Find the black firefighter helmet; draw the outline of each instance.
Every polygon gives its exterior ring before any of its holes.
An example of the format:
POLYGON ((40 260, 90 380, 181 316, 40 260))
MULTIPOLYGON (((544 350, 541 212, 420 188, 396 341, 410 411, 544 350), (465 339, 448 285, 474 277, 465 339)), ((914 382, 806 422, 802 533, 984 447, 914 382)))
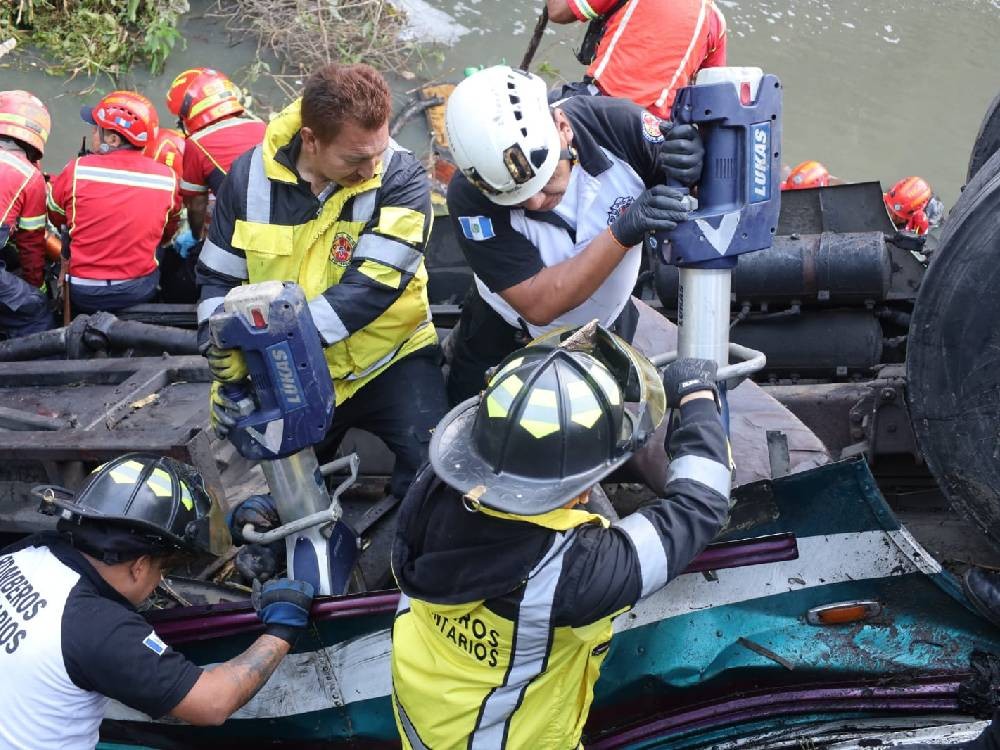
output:
POLYGON ((430 460, 436 475, 465 496, 466 502, 517 515, 537 515, 561 507, 612 472, 645 443, 664 417, 665 405, 662 382, 650 362, 615 335, 593 324, 562 341, 570 331, 555 332, 510 355, 497 369, 481 397, 467 400, 450 411, 438 425, 431 439, 430 460))
POLYGON ((200 475, 191 467, 174 459, 143 453, 129 453, 107 462, 92 472, 82 489, 76 495, 61 487, 46 485, 33 488, 33 492, 42 498, 41 511, 60 516, 59 530, 70 535, 75 546, 111 564, 148 552, 209 552, 209 517, 211 501, 200 475))

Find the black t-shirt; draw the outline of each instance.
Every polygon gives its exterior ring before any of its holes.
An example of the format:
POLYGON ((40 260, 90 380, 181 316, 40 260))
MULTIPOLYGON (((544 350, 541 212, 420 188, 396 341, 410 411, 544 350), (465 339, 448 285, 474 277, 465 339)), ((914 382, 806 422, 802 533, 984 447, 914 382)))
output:
MULTIPOLYGON (((537 212, 501 206, 493 202, 458 172, 450 182, 447 195, 449 214, 467 262, 478 277, 491 291, 499 293, 528 279, 540 272, 545 266, 538 248, 511 224, 512 211, 522 213, 526 221, 548 224, 571 235, 576 230, 553 211, 537 212)), ((561 102, 559 106, 570 122, 574 134, 573 143, 579 162, 577 167, 596 177, 628 164, 647 188, 664 181, 664 176, 657 167, 657 156, 663 139, 658 130, 659 120, 630 101, 605 97, 578 96, 561 102)))
POLYGON ((85 558, 55 533, 38 534, 0 552, 0 673, 0 747, 27 747, 94 748, 108 697, 157 718, 173 710, 192 689, 202 670, 158 639, 151 625, 97 573, 85 558))

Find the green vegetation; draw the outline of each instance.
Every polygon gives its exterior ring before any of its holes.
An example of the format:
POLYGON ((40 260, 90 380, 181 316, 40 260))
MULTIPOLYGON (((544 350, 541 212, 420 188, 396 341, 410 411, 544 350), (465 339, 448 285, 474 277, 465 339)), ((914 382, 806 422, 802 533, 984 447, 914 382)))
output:
POLYGON ((177 26, 178 18, 189 10, 188 0, 12 0, 10 10, 0 16, 0 40, 13 37, 22 43, 32 44, 51 54, 56 62, 49 69, 50 73, 74 77, 81 74, 92 77, 106 75, 114 80, 136 62, 146 62, 155 74, 161 69, 166 58, 181 39, 177 26))

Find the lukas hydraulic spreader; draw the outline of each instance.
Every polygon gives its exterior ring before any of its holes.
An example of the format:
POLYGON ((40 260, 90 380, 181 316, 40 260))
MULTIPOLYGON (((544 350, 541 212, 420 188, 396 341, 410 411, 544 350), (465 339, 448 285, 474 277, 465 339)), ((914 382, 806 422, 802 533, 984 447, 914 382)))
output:
MULTIPOLYGON (((311 582, 317 594, 344 594, 359 550, 355 533, 341 520, 340 489, 330 498, 313 447, 325 436, 334 415, 335 395, 320 338, 299 285, 270 281, 237 287, 226 295, 223 310, 210 317, 210 334, 217 348, 241 350, 250 373, 247 382, 226 385, 222 393, 239 405, 239 417, 227 436, 242 456, 260 461, 282 525, 266 533, 256 533, 249 524, 242 534, 248 541, 266 543, 285 538, 289 577, 311 582)), ((353 456, 352 470, 356 475, 357 465, 353 456)))
POLYGON ((696 123, 705 146, 704 168, 697 189, 696 209, 673 232, 652 234, 649 241, 655 251, 660 252, 665 263, 679 267, 678 326, 678 356, 712 359, 719 365, 720 392, 747 375, 765 365, 762 353, 729 343, 731 274, 740 255, 767 249, 777 229, 780 206, 781 83, 774 75, 766 75, 758 68, 709 68, 699 71, 696 84, 680 89, 673 105, 672 118, 675 123, 696 123), (728 367, 731 352, 742 360, 728 367))

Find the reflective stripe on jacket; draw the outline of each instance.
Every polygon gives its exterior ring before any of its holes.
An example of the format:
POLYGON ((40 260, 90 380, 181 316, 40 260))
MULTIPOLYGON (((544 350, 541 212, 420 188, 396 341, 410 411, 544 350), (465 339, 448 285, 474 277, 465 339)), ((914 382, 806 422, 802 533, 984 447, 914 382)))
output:
POLYGON ((402 504, 391 563, 403 594, 393 626, 392 697, 404 748, 440 750, 522 748, 534 750, 568 750, 579 745, 597 681, 613 633, 612 620, 677 576, 719 531, 727 515, 731 475, 727 442, 714 401, 696 400, 685 404, 671 438, 672 461, 663 497, 608 527, 599 517, 578 509, 561 509, 535 517, 467 511, 460 496, 426 469, 418 476, 402 504))
POLYGON ((171 237, 177 225, 181 205, 176 174, 171 168, 132 148, 122 148, 106 153, 97 153, 74 159, 52 180, 49 198, 49 215, 54 225, 68 225, 71 239, 70 272, 74 277, 101 280, 122 280, 139 278, 154 272, 157 267, 156 252, 159 245, 171 237))
POLYGON ((297 282, 304 290, 314 320, 326 346, 326 357, 340 404, 391 363, 438 340, 430 319, 423 252, 432 224, 429 182, 421 164, 409 153, 391 141, 375 177, 352 186, 336 186, 317 197, 294 169, 297 150, 301 147, 299 101, 295 101, 268 125, 263 144, 237 159, 219 193, 210 233, 199 258, 198 275, 200 290, 198 317, 205 341, 204 324, 222 302, 226 292, 239 283, 278 280, 297 282))
POLYGON ((46 212, 46 185, 42 174, 21 151, 11 151, 0 148, 0 233, 5 227, 17 246, 23 280, 35 287, 40 287, 44 280, 46 212))
POLYGON ((181 193, 186 197, 210 192, 217 195, 220 186, 235 160, 248 150, 261 143, 266 127, 264 123, 254 118, 236 116, 225 118, 189 135, 183 158, 181 193))
POLYGON ((669 119, 673 101, 677 90, 687 85, 696 72, 704 67, 724 66, 726 62, 726 19, 711 0, 631 0, 609 18, 595 57, 587 72, 603 93, 610 96, 630 99, 662 119, 669 119))

